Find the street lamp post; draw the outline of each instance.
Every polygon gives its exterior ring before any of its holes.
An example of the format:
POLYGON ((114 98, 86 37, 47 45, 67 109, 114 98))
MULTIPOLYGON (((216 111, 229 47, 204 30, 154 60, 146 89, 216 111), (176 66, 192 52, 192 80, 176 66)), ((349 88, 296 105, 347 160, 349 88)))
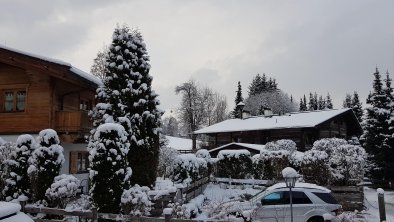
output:
POLYGON ((298 176, 298 174, 294 169, 290 167, 286 167, 286 168, 282 170, 282 174, 286 184, 286 188, 287 186, 289 188, 290 206, 291 218, 291 222, 293 222, 293 215, 292 198, 292 188, 296 187, 295 186, 296 180, 298 176))

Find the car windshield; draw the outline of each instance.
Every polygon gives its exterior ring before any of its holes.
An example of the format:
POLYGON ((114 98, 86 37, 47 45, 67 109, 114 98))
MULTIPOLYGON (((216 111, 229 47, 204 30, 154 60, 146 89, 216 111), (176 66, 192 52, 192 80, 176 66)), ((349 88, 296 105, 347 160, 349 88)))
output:
POLYGON ((318 197, 323 201, 326 203, 333 204, 338 204, 337 200, 329 193, 323 193, 315 192, 311 192, 314 194, 318 197))

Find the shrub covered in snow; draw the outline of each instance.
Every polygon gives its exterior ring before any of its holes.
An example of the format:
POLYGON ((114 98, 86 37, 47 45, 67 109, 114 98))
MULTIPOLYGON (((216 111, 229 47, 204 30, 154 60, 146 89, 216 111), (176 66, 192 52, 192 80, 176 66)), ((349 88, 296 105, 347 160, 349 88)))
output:
POLYGON ((260 154, 260 157, 264 163, 264 179, 278 179, 282 178, 281 171, 283 169, 288 166, 289 166, 289 162, 290 152, 286 150, 268 151, 270 150, 262 150, 260 154))
POLYGON ((37 140, 39 147, 34 150, 29 160, 30 165, 27 172, 28 172, 32 186, 33 195, 35 200, 44 200, 46 191, 51 185, 55 177, 59 174, 62 164, 64 163, 63 148, 60 144, 60 141, 57 134, 55 130, 49 129, 45 129, 47 130, 42 130, 37 138, 37 140))
POLYGON ((148 194, 149 188, 145 186, 140 187, 139 185, 135 185, 129 189, 124 191, 121 197, 121 205, 122 211, 124 214, 128 214, 136 216, 146 216, 150 215, 150 211, 152 206, 152 203, 148 194))
POLYGON ((7 170, 7 166, 6 161, 7 160, 10 158, 12 151, 13 149, 14 151, 14 144, 10 143, 8 143, 5 141, 0 137, 0 200, 3 200, 4 198, 1 191, 4 189, 7 170))
POLYGON ((272 142, 268 142, 266 145, 266 149, 270 151, 287 151, 290 153, 292 153, 297 150, 296 144, 294 141, 286 139, 281 139, 283 140, 279 140, 272 142))
POLYGON ((325 139, 322 139, 315 142, 311 150, 305 152, 302 164, 301 170, 304 175, 305 180, 323 185, 347 185, 360 182, 364 175, 364 172, 367 155, 365 151, 362 147, 348 144, 346 140, 334 138, 329 138, 325 139))
POLYGON ((197 158, 201 158, 205 160, 207 164, 207 175, 210 175, 212 173, 213 169, 213 163, 212 159, 208 150, 204 149, 199 149, 198 151, 197 149, 196 156, 197 158))
POLYGON ((178 151, 172 148, 165 146, 161 146, 160 150, 159 159, 159 163, 157 171, 158 176, 169 177, 171 174, 172 173, 173 169, 172 169, 174 161, 179 154, 178 151))
POLYGON ((48 203, 50 207, 55 207, 59 208, 64 209, 69 201, 73 198, 75 198, 80 182, 77 178, 71 175, 61 174, 63 175, 56 176, 50 188, 47 189, 45 195, 47 197, 48 203))
POLYGON ((175 159, 173 165, 173 172, 171 178, 175 183, 187 183, 195 180, 203 176, 207 176, 205 174, 207 169, 207 165, 206 161, 202 158, 197 158, 196 155, 192 154, 179 154, 175 159))
POLYGON ((249 151, 245 150, 221 150, 218 154, 217 170, 217 177, 229 177, 238 179, 242 179, 247 178, 252 176, 252 161, 251 156, 249 151))
POLYGON ((10 155, 9 159, 5 161, 8 169, 5 178, 6 185, 5 186, 3 192, 6 201, 10 201, 16 199, 21 196, 31 197, 31 185, 27 170, 29 166, 28 160, 37 146, 35 139, 30 135, 26 134, 18 137, 16 145, 10 155))
POLYGON ((321 151, 312 149, 313 150, 309 150, 304 153, 303 160, 301 166, 301 171, 304 176, 304 180, 307 182, 314 183, 321 185, 328 185, 329 180, 330 176, 328 166, 328 155, 325 151, 321 151))
POLYGON ((129 150, 130 145, 127 141, 127 134, 124 129, 124 127, 119 124, 113 123, 106 123, 99 126, 96 130, 88 145, 89 153, 91 186, 90 193, 94 204, 100 212, 111 213, 119 213, 121 197, 123 189, 128 187, 131 174, 131 170, 128 166, 126 157, 129 150))

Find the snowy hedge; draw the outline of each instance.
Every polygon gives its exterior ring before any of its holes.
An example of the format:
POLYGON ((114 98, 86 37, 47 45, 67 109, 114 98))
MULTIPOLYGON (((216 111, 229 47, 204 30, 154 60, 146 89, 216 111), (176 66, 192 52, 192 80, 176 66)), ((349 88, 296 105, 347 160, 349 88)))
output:
POLYGON ((305 152, 301 168, 302 173, 307 181, 317 183, 323 185, 353 185, 361 181, 364 175, 365 164, 367 156, 366 152, 362 147, 348 144, 346 140, 335 138, 325 138, 327 139, 322 139, 315 142, 311 150, 305 152))
POLYGON ((133 187, 129 189, 124 191, 121 197, 121 205, 122 211, 124 214, 128 214, 136 216, 149 216, 152 205, 153 205, 148 194, 149 188, 150 187, 142 186, 142 187, 137 184, 133 186, 133 187))
POLYGON ((80 180, 75 177, 71 175, 61 174, 63 175, 57 176, 55 177, 53 182, 51 185, 51 187, 46 190, 45 196, 47 197, 48 203, 50 207, 55 207, 63 209, 65 208, 67 204, 71 199, 76 197, 77 191, 80 184, 80 180))
POLYGON ((173 169, 172 169, 174 161, 179 154, 180 153, 176 150, 172 148, 165 146, 161 146, 160 149, 159 157, 159 161, 157 170, 157 174, 158 176, 169 177, 173 171, 173 169))
POLYGON ((47 130, 42 130, 37 138, 37 140, 39 147, 34 150, 31 157, 29 159, 30 166, 28 168, 27 172, 29 175, 31 181, 33 193, 33 197, 37 200, 44 200, 46 191, 51 185, 54 179, 59 173, 63 163, 64 163, 63 148, 60 144, 60 141, 57 134, 55 130, 49 129, 45 129, 47 130))
POLYGON ((290 165, 289 158, 291 155, 290 151, 286 150, 278 150, 274 151, 266 150, 262 150, 260 154, 260 158, 264 163, 264 169, 265 173, 264 175, 264 179, 278 179, 282 178, 281 171, 281 170, 290 165))
POLYGON ((279 140, 272 142, 268 142, 265 146, 266 149, 270 151, 287 151, 290 153, 292 153, 297 150, 296 144, 294 141, 286 139, 281 139, 283 140, 279 140))
POLYGON ((229 177, 237 179, 242 179, 252 177, 253 172, 251 171, 252 167, 252 161, 251 156, 249 151, 245 150, 221 150, 218 154, 217 159, 218 157, 217 168, 217 177, 229 177))
POLYGON ((206 175, 207 171, 207 165, 206 161, 202 158, 197 158, 195 154, 179 154, 175 159, 173 165, 173 172, 171 178, 175 183, 187 183, 195 180, 203 176, 208 176, 206 175))

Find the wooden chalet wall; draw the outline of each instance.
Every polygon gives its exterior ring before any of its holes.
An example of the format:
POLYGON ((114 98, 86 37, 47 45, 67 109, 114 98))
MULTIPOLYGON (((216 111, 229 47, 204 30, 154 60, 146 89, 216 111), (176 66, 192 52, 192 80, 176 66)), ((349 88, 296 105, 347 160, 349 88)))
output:
POLYGON ((81 137, 91 129, 92 125, 88 117, 87 113, 94 104, 94 98, 96 85, 86 80, 71 72, 67 66, 49 62, 14 52, 0 49, 0 134, 12 134, 35 133, 47 128, 51 128, 56 130, 62 138, 64 142, 72 142, 81 137), (5 112, 4 105, 5 97, 4 93, 11 90, 15 90, 26 91, 25 107, 25 111, 19 111, 5 112))

